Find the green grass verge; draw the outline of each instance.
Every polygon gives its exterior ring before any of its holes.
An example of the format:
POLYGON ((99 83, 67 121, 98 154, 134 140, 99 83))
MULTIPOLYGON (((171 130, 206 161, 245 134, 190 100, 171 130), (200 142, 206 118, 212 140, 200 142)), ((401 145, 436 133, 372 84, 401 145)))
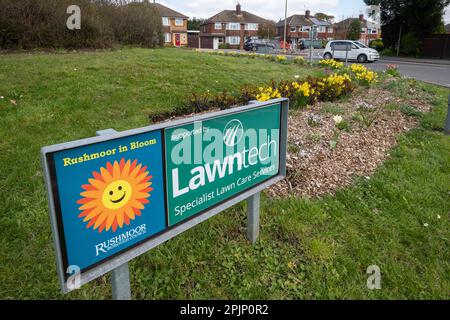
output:
MULTIPOLYGON (((359 299, 450 298, 449 211, 450 139, 439 132, 442 127, 446 110, 446 90, 426 85, 426 89, 435 92, 434 111, 421 117, 421 126, 401 138, 391 157, 370 180, 356 179, 354 186, 323 199, 271 199, 263 197, 261 216, 261 238, 254 247, 245 240, 245 209, 242 203, 130 262, 133 297, 138 299, 181 298, 225 298, 250 299, 269 298, 292 299, 355 298, 359 299), (379 265, 382 275, 382 290, 371 291, 366 288, 366 268, 371 265, 379 265)), ((235 90, 240 84, 265 82, 271 78, 279 80, 299 75, 316 74, 317 70, 253 60, 204 55, 172 49, 160 50, 133 49, 113 52, 52 55, 0 55, 0 95, 6 96, 0 103, 0 199, 2 206, 0 217, 0 298, 112 298, 108 275, 103 277, 64 297, 58 287, 47 205, 39 159, 39 148, 45 145, 91 136, 96 130, 112 127, 119 131, 148 124, 147 113, 175 108, 194 89, 199 92, 210 90, 235 90), (17 99, 17 106, 10 105, 9 99, 17 99)))

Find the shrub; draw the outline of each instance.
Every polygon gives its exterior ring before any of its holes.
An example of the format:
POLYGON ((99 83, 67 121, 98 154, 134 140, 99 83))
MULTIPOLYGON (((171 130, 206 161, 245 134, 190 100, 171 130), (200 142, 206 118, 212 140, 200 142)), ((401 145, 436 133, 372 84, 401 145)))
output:
POLYGON ((294 63, 297 64, 301 65, 305 65, 306 61, 302 56, 299 56, 294 58, 294 63))
POLYGON ((219 44, 219 49, 229 49, 231 48, 230 44, 226 43, 222 44, 219 44))
POLYGON ((144 47, 152 47, 163 46, 162 23, 158 13, 154 7, 145 3, 132 2, 127 5, 117 6, 112 11, 113 22, 112 24, 117 43, 128 45, 138 45, 144 47))
POLYGON ((383 41, 380 39, 375 39, 370 42, 369 47, 374 49, 378 51, 379 52, 383 51, 385 47, 383 41))
POLYGON ((223 110, 231 108, 231 107, 239 104, 239 100, 235 97, 231 95, 226 92, 223 92, 223 93, 213 96, 211 100, 210 101, 210 107, 215 108, 219 108, 217 109, 223 110))
POLYGON ((396 65, 390 64, 388 65, 387 66, 385 72, 387 74, 394 77, 401 77, 401 76, 396 65))
POLYGON ((255 100, 258 92, 257 88, 253 86, 248 85, 241 87, 240 93, 239 102, 243 104, 246 104, 253 100, 255 100))
POLYGON ((188 114, 193 113, 197 113, 202 112, 208 110, 211 106, 212 95, 208 92, 209 93, 201 94, 193 93, 187 104, 183 106, 184 111, 188 114))
POLYGON ((401 46, 401 53, 405 55, 412 56, 419 56, 421 52, 421 49, 422 45, 421 41, 412 34, 408 33, 402 37, 401 46))
POLYGON ((54 48, 101 48, 112 47, 118 44, 129 44, 153 47, 162 45, 162 22, 153 6, 140 2, 105 0, 100 1, 82 0, 75 1, 81 10, 81 30, 69 30, 66 26, 66 22, 69 16, 66 12, 68 6, 74 3, 69 0, 0 0, 0 47, 11 49, 54 48))

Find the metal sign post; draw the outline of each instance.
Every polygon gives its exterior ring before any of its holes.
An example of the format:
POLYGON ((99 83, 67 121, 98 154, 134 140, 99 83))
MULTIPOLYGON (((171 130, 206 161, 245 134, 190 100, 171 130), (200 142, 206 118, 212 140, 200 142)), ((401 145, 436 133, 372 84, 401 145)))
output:
MULTIPOLYGON (((128 263, 124 263, 124 264, 116 268, 111 271, 111 275, 112 295, 114 300, 131 300, 131 292, 129 276, 129 268, 128 263)), ((108 129, 104 130, 98 131, 96 133, 97 136, 101 136, 118 133, 113 129, 108 129)))
POLYGON ((260 194, 259 192, 252 196, 247 199, 247 237, 249 241, 253 244, 255 244, 258 238, 259 234, 260 202, 260 194))
POLYGON ((310 65, 314 64, 313 63, 313 47, 314 31, 314 27, 311 27, 310 32, 310 65))
POLYGON ((112 296, 114 300, 131 300, 131 292, 129 274, 129 267, 127 262, 121 266, 113 270, 112 270, 111 274, 112 296))
POLYGON ((345 64, 347 68, 348 65, 348 59, 349 49, 350 45, 348 43, 346 46, 346 63, 345 64))

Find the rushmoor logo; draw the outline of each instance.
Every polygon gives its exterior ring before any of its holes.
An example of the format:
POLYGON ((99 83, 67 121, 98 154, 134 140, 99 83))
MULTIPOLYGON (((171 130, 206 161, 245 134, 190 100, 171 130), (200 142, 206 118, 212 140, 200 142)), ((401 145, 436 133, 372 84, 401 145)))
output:
POLYGON ((238 144, 242 138, 244 134, 244 130, 242 122, 236 119, 232 119, 234 120, 229 121, 225 127, 223 131, 223 138, 224 142, 227 146, 232 147, 238 144))
POLYGON ((121 158, 120 162, 116 161, 113 163, 107 162, 105 167, 101 167, 99 172, 94 171, 91 178, 88 179, 88 184, 82 185, 83 192, 79 193, 82 197, 77 203, 81 212, 78 217, 83 219, 87 224, 86 228, 92 228, 100 233, 104 231, 111 231, 116 232, 116 230, 130 224, 130 221, 141 215, 145 205, 149 203, 150 194, 153 190, 151 181, 152 177, 147 170, 147 167, 141 164, 137 164, 137 160, 132 161, 121 158))

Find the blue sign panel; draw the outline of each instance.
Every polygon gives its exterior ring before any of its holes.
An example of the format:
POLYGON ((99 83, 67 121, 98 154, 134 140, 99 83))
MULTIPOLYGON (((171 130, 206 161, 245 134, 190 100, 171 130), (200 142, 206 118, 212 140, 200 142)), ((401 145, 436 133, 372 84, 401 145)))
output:
POLYGON ((66 266, 71 265, 77 266, 83 271, 124 250, 133 246, 166 229, 163 162, 163 149, 162 132, 160 130, 141 134, 56 152, 50 155, 54 170, 53 183, 57 196, 56 210, 59 214, 61 243, 66 266))

